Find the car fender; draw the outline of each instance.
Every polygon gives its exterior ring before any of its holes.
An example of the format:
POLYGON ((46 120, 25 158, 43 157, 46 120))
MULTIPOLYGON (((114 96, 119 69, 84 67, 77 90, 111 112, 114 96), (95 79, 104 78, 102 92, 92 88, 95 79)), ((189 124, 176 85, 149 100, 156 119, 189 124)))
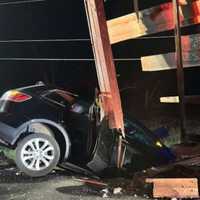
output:
POLYGON ((15 145, 18 140, 23 133, 27 130, 29 130, 29 126, 32 124, 36 123, 40 123, 45 125, 49 125, 52 126, 62 133, 62 134, 65 139, 65 145, 66 147, 64 159, 68 158, 69 154, 70 154, 70 150, 71 144, 68 133, 67 132, 62 125, 59 124, 53 121, 46 119, 33 119, 24 123, 18 127, 15 134, 16 136, 14 140, 12 141, 11 145, 15 145))

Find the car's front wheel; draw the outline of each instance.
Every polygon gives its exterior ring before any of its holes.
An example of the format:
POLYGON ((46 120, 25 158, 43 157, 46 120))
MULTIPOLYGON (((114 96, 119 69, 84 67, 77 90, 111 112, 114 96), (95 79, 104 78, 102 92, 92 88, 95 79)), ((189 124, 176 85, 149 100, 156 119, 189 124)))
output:
POLYGON ((16 149, 16 163, 19 169, 26 174, 32 177, 38 177, 47 175, 50 172, 55 168, 59 161, 60 157, 60 149, 58 144, 56 140, 51 136, 43 134, 37 133, 36 134, 32 134, 26 137, 19 142, 16 149))

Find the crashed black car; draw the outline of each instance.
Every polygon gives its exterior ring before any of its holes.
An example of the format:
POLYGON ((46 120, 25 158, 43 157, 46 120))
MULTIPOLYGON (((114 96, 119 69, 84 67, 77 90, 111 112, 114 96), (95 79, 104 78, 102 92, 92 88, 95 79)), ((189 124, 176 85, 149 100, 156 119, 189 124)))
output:
MULTIPOLYGON (((30 176, 35 177, 43 176, 49 173, 58 165, 65 163, 68 169, 81 169, 83 168, 92 172, 99 173, 103 170, 116 166, 116 134, 108 128, 106 119, 99 124, 95 122, 91 122, 91 104, 82 100, 77 96, 69 92, 41 84, 37 84, 32 86, 7 91, 0 99, 0 144, 9 148, 15 150, 15 160, 16 164, 21 171, 30 176)), ((141 124, 135 120, 125 119, 125 125, 126 139, 125 143, 126 147, 124 167, 131 168, 135 170, 142 169, 151 166, 164 164, 174 160, 174 155, 167 147, 163 145, 159 138, 141 124)))

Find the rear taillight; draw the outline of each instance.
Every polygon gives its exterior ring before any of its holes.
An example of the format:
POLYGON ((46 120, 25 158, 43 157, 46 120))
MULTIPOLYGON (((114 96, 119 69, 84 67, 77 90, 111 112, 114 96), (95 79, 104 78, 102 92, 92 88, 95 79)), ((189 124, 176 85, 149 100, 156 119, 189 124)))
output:
POLYGON ((1 100, 10 101, 20 103, 20 102, 24 102, 32 98, 31 96, 16 90, 12 90, 7 92, 1 97, 1 100))

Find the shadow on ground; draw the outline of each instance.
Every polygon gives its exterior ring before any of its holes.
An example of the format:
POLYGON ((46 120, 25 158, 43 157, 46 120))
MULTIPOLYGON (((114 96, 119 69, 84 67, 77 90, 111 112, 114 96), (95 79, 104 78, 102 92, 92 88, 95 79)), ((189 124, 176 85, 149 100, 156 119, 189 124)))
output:
POLYGON ((96 190, 89 187, 85 185, 81 186, 74 186, 64 187, 56 188, 57 191, 64 194, 68 194, 78 196, 99 196, 100 192, 99 190, 96 190))
POLYGON ((9 167, 11 166, 5 166, 4 168, 0 168, 0 183, 39 183, 48 181, 52 180, 56 177, 63 176, 71 176, 72 174, 70 172, 61 170, 54 170, 53 172, 46 176, 38 178, 32 178, 18 171, 15 166, 9 167))

